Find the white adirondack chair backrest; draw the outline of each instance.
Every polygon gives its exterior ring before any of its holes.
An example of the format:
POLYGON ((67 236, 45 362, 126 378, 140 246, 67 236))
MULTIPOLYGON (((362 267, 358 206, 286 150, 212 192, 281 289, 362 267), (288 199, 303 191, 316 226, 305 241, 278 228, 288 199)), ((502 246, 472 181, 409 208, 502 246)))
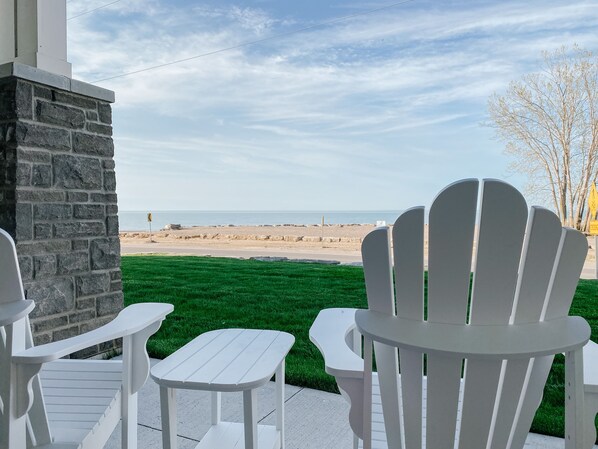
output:
MULTIPOLYGON (((10 396, 14 394, 14 380, 11 380, 11 357, 14 352, 18 352, 33 346, 33 341, 27 314, 32 308, 32 301, 26 300, 21 277, 15 245, 13 240, 8 233, 0 228, 0 307, 8 307, 15 312, 14 318, 19 318, 10 324, 4 325, 0 324, 0 441, 7 428, 9 419, 8 406, 10 402, 10 396)), ((50 442, 50 433, 41 391, 41 386, 38 378, 35 378, 32 383, 34 398, 33 404, 29 412, 28 441, 50 442)))
MULTIPOLYGON (((567 316, 587 251, 587 242, 582 233, 561 227, 558 217, 547 209, 532 207, 529 213, 525 200, 512 186, 497 180, 483 180, 468 179, 449 185, 435 199, 429 213, 428 236, 428 284, 427 307, 424 300, 424 207, 406 210, 396 221, 392 230, 395 286, 393 293, 390 241, 387 228, 376 229, 363 240, 362 251, 369 309, 415 320, 460 325, 493 325, 534 322, 567 316)), ((424 377, 424 355, 414 350, 400 349, 398 356, 400 379, 396 375, 397 363, 392 357, 380 356, 375 346, 380 383, 384 394, 401 388, 402 403, 397 400, 396 412, 384 410, 389 447, 444 449, 522 448, 541 397, 554 356, 522 360, 500 361, 465 360, 436 355, 425 355, 426 375, 424 377), (423 383, 427 383, 427 398, 423 398, 423 383), (398 414, 398 423, 386 419, 398 414)))
POLYGON ((0 304, 5 304, 20 300, 25 300, 24 292, 17 260, 16 249, 13 241, 9 234, 0 228, 0 304))

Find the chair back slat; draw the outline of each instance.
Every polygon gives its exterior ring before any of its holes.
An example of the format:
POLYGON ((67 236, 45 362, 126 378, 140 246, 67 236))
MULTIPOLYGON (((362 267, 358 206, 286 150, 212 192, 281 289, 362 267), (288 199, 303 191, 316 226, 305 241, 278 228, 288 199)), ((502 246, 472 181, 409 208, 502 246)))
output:
POLYGON ((477 249, 475 262, 470 311, 470 323, 478 325, 507 324, 511 314, 518 274, 518 270, 528 213, 526 202, 520 193, 511 186, 500 181, 484 180, 482 186, 482 193, 480 217, 478 229, 477 249))
POLYGON ((424 214, 425 210, 422 206, 408 210, 401 214, 394 224, 392 232, 393 238, 393 248, 397 315, 404 318, 423 320, 424 316, 424 214))
POLYGON ((559 247, 558 252, 558 265, 555 266, 553 275, 550 284, 546 310, 544 319, 548 320, 568 315, 571 304, 579 279, 579 274, 583 268, 588 249, 587 240, 584 235, 573 229, 564 228, 562 243, 559 247))
POLYGON ((18 262, 15 245, 9 234, 0 228, 0 285, 2 289, 0 296, 0 304, 25 299, 18 262))
POLYGON ((429 215, 428 287, 428 296, 427 319, 432 322, 439 322, 453 324, 464 324, 466 320, 470 280, 473 240, 475 225, 478 190, 478 180, 467 180, 452 184, 439 193, 431 207, 429 215))
MULTIPOLYGON (((481 206, 470 310, 470 323, 478 325, 508 324, 511 312, 517 281, 518 268, 528 212, 525 200, 517 190, 505 183, 493 180, 484 180, 482 186, 481 206)), ((465 366, 464 387, 459 448, 481 448, 486 446, 489 435, 500 378, 502 361, 493 361, 467 360, 465 366)))
MULTIPOLYGON (((455 324, 466 324, 473 243, 479 184, 477 180, 467 180, 449 185, 435 199, 431 207, 429 217, 428 287, 427 321, 455 324)), ((454 441, 456 428, 458 402, 461 380, 462 360, 435 355, 427 355, 426 441, 426 449, 437 449, 446 448, 446 441, 454 441)))
POLYGON ((563 231, 560 221, 556 215, 550 211, 539 207, 531 207, 530 220, 522 263, 522 267, 513 314, 511 321, 516 324, 539 322, 546 299, 546 295, 553 272, 554 263, 563 231))
POLYGON ((458 359, 436 355, 427 355, 427 386, 426 409, 426 449, 447 449, 447 442, 453 442, 455 438, 461 380, 462 361, 458 359))
MULTIPOLYGON (((395 309, 389 227, 380 227, 369 233, 364 239, 362 246, 362 255, 364 272, 369 309, 375 311, 395 316, 395 309)), ((377 356, 377 367, 381 393, 382 397, 396 398, 396 400, 384 401, 382 405, 389 447, 401 447, 401 427, 395 423, 400 422, 399 397, 398 354, 397 348, 376 342, 374 346, 377 356)))
MULTIPOLYGON (((424 316, 424 207, 417 207, 405 211, 396 221, 393 227, 393 247, 395 278, 395 292, 398 316, 422 321, 424 316)), ((422 447, 422 405, 423 355, 419 352, 403 349, 399 353, 399 357, 401 377, 402 405, 405 447, 422 447)))
MULTIPOLYGON (((516 323, 531 323, 540 319, 557 251, 561 237, 562 228, 559 220, 553 213, 545 209, 537 207, 532 207, 529 216, 518 283, 515 296, 514 310, 510 321, 516 323)), ((511 437, 514 420, 519 404, 522 399, 522 393, 529 366, 529 360, 513 360, 503 363, 503 382, 497 410, 491 447, 504 448, 511 437)))
POLYGON ((370 232, 364 239, 362 245, 362 256, 364 273, 368 303, 368 308, 373 311, 395 315, 395 311, 391 262, 390 244, 389 239, 389 231, 387 227, 379 227, 370 232))

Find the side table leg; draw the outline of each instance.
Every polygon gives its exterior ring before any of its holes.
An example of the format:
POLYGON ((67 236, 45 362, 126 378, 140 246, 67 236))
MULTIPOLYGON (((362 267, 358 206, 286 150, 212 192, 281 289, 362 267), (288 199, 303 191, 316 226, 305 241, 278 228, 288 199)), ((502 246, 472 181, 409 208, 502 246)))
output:
POLYGON ((212 391, 211 394, 211 424, 216 425, 220 423, 221 419, 221 392, 212 391))
POLYGON ((244 413, 244 427, 245 449, 258 449, 257 440, 257 389, 252 389, 243 391, 244 413))
POLYGON ((177 427, 176 404, 176 389, 160 386, 160 399, 161 409, 162 433, 163 449, 177 449, 177 427))
POLYGON ((283 359, 276 371, 275 379, 276 383, 276 428, 280 433, 280 441, 281 439, 280 448, 285 449, 284 415, 285 400, 284 396, 285 382, 285 360, 283 359))

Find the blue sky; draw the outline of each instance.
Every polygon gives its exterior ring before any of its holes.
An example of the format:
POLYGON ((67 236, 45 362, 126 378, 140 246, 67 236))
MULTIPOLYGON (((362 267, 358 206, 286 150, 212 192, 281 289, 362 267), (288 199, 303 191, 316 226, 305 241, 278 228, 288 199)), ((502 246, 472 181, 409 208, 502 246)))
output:
POLYGON ((75 78, 116 91, 113 120, 120 210, 399 210, 415 205, 429 205, 437 191, 454 180, 467 177, 491 177, 504 179, 523 189, 526 179, 508 172, 509 162, 491 128, 485 126, 489 95, 505 90, 509 82, 540 67, 541 51, 576 44, 596 52, 598 48, 598 1, 412 1, 370 13, 365 13, 397 2, 344 0, 260 1, 122 0, 88 14, 79 15, 115 0, 68 0, 69 54, 75 78), (103 81, 97 80, 274 36, 280 37, 153 70, 103 81), (291 32, 328 22, 301 32, 291 32))

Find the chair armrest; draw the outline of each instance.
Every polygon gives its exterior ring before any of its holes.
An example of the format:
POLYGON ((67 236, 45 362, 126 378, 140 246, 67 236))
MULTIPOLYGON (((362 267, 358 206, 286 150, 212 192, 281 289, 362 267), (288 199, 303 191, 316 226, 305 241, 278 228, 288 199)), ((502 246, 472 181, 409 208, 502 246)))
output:
POLYGON ((19 300, 4 303, 0 303, 0 327, 12 324, 28 315, 29 312, 34 309, 35 303, 31 300, 23 300, 19 299, 19 300))
POLYGON ((410 349, 421 352, 456 357, 491 360, 518 359, 551 355, 581 348, 588 342, 591 330, 589 324, 581 317, 568 316, 551 320, 527 324, 497 325, 460 325, 411 320, 371 311, 358 310, 355 317, 357 327, 364 336, 391 346, 410 349))
POLYGON ((324 357, 325 369, 327 373, 336 377, 363 378, 364 363, 362 358, 351 350, 346 340, 349 333, 355 329, 355 313, 357 309, 343 308, 333 308, 320 311, 309 331, 309 335, 310 339, 320 351, 324 357))
POLYGON ((139 303, 127 307, 119 313, 115 319, 103 326, 87 333, 63 340, 31 348, 16 354, 12 358, 13 362, 21 364, 41 364, 55 360, 85 348, 118 338, 134 334, 144 329, 154 323, 163 320, 167 314, 171 313, 174 308, 171 304, 159 303, 139 303))

